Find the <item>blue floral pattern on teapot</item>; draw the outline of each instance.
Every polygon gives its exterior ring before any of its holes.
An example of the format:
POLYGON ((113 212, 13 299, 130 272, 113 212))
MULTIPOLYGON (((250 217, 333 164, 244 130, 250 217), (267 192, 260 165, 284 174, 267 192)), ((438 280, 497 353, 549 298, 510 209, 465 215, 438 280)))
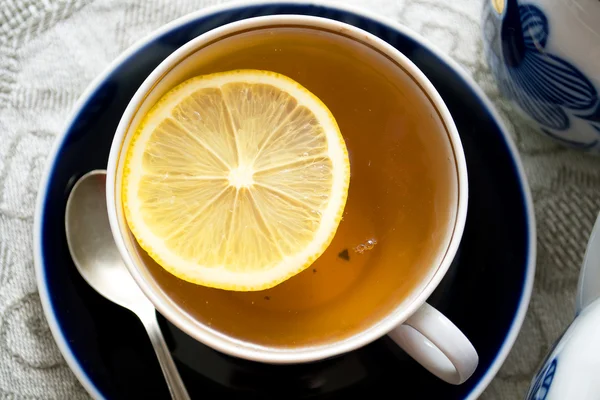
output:
POLYGON ((546 400, 556 371, 558 360, 555 358, 545 366, 540 372, 537 376, 533 385, 526 400, 546 400))
POLYGON ((484 10, 484 43, 486 47, 486 57, 503 95, 510 99, 532 120, 536 123, 540 131, 570 146, 596 151, 600 151, 600 103, 599 92, 591 80, 577 66, 548 49, 552 31, 547 17, 542 9, 534 4, 520 3, 515 0, 486 0, 484 10))

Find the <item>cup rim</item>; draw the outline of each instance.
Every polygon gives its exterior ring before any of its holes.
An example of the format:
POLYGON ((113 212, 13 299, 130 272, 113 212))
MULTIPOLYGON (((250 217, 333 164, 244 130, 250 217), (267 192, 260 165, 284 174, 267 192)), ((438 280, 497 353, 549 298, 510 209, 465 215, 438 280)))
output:
POLYGON ((465 226, 468 201, 468 181, 466 161, 459 134, 450 112, 434 86, 418 67, 397 49, 370 33, 346 23, 321 17, 298 15, 270 15, 248 18, 223 25, 198 36, 174 51, 152 71, 136 91, 120 119, 112 142, 107 166, 106 197, 110 224, 113 237, 127 267, 134 279, 159 312, 180 329, 195 339, 218 351, 233 356, 250 360, 277 364, 310 362, 328 358, 354 350, 375 341, 406 320, 423 304, 444 277, 456 254, 465 226), (444 255, 437 266, 431 268, 432 272, 411 292, 412 300, 407 304, 402 303, 380 320, 363 330, 345 339, 318 346, 299 349, 281 350, 259 346, 239 341, 214 331, 172 306, 167 298, 153 291, 142 275, 127 248, 122 232, 122 218, 117 211, 116 198, 118 192, 116 174, 122 146, 136 113, 155 84, 172 68, 203 44, 244 30, 285 24, 291 24, 322 28, 331 31, 343 32, 368 43, 400 65, 429 99, 444 125, 454 157, 457 177, 457 204, 453 227, 447 247, 439 252, 444 255))

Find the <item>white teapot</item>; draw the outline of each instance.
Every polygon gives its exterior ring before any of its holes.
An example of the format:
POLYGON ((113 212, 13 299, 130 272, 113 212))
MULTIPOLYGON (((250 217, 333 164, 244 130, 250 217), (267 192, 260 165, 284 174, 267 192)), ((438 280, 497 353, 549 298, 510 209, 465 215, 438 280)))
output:
POLYGON ((577 297, 576 316, 572 323, 550 351, 533 380, 526 400, 595 400, 600 399, 600 217, 599 215, 589 241, 580 276, 577 297))
POLYGON ((513 102, 517 109, 541 132, 568 146, 600 154, 600 0, 484 0, 482 27, 486 57, 502 94, 513 102))

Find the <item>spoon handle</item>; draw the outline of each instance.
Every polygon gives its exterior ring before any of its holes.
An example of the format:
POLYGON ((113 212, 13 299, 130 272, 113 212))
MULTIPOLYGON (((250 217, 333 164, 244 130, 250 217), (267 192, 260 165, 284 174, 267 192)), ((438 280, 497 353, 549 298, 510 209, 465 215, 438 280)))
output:
POLYGON ((177 400, 189 400, 190 398, 188 393, 182 380, 163 336, 157 320, 156 313, 153 307, 146 312, 138 314, 148 334, 158 359, 171 395, 172 399, 177 400))

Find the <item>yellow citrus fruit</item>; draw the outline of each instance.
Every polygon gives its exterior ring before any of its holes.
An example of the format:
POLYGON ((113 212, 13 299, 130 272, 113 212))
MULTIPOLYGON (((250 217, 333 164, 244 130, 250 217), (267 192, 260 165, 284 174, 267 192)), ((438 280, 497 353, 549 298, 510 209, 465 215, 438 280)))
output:
POLYGON ((124 209, 128 225, 142 248, 163 268, 179 278, 196 284, 229 290, 244 291, 262 290, 275 286, 305 269, 327 249, 339 225, 347 198, 350 175, 349 159, 345 143, 333 115, 317 97, 292 79, 277 73, 257 70, 236 70, 191 78, 165 94, 142 119, 127 150, 122 184, 124 209))

